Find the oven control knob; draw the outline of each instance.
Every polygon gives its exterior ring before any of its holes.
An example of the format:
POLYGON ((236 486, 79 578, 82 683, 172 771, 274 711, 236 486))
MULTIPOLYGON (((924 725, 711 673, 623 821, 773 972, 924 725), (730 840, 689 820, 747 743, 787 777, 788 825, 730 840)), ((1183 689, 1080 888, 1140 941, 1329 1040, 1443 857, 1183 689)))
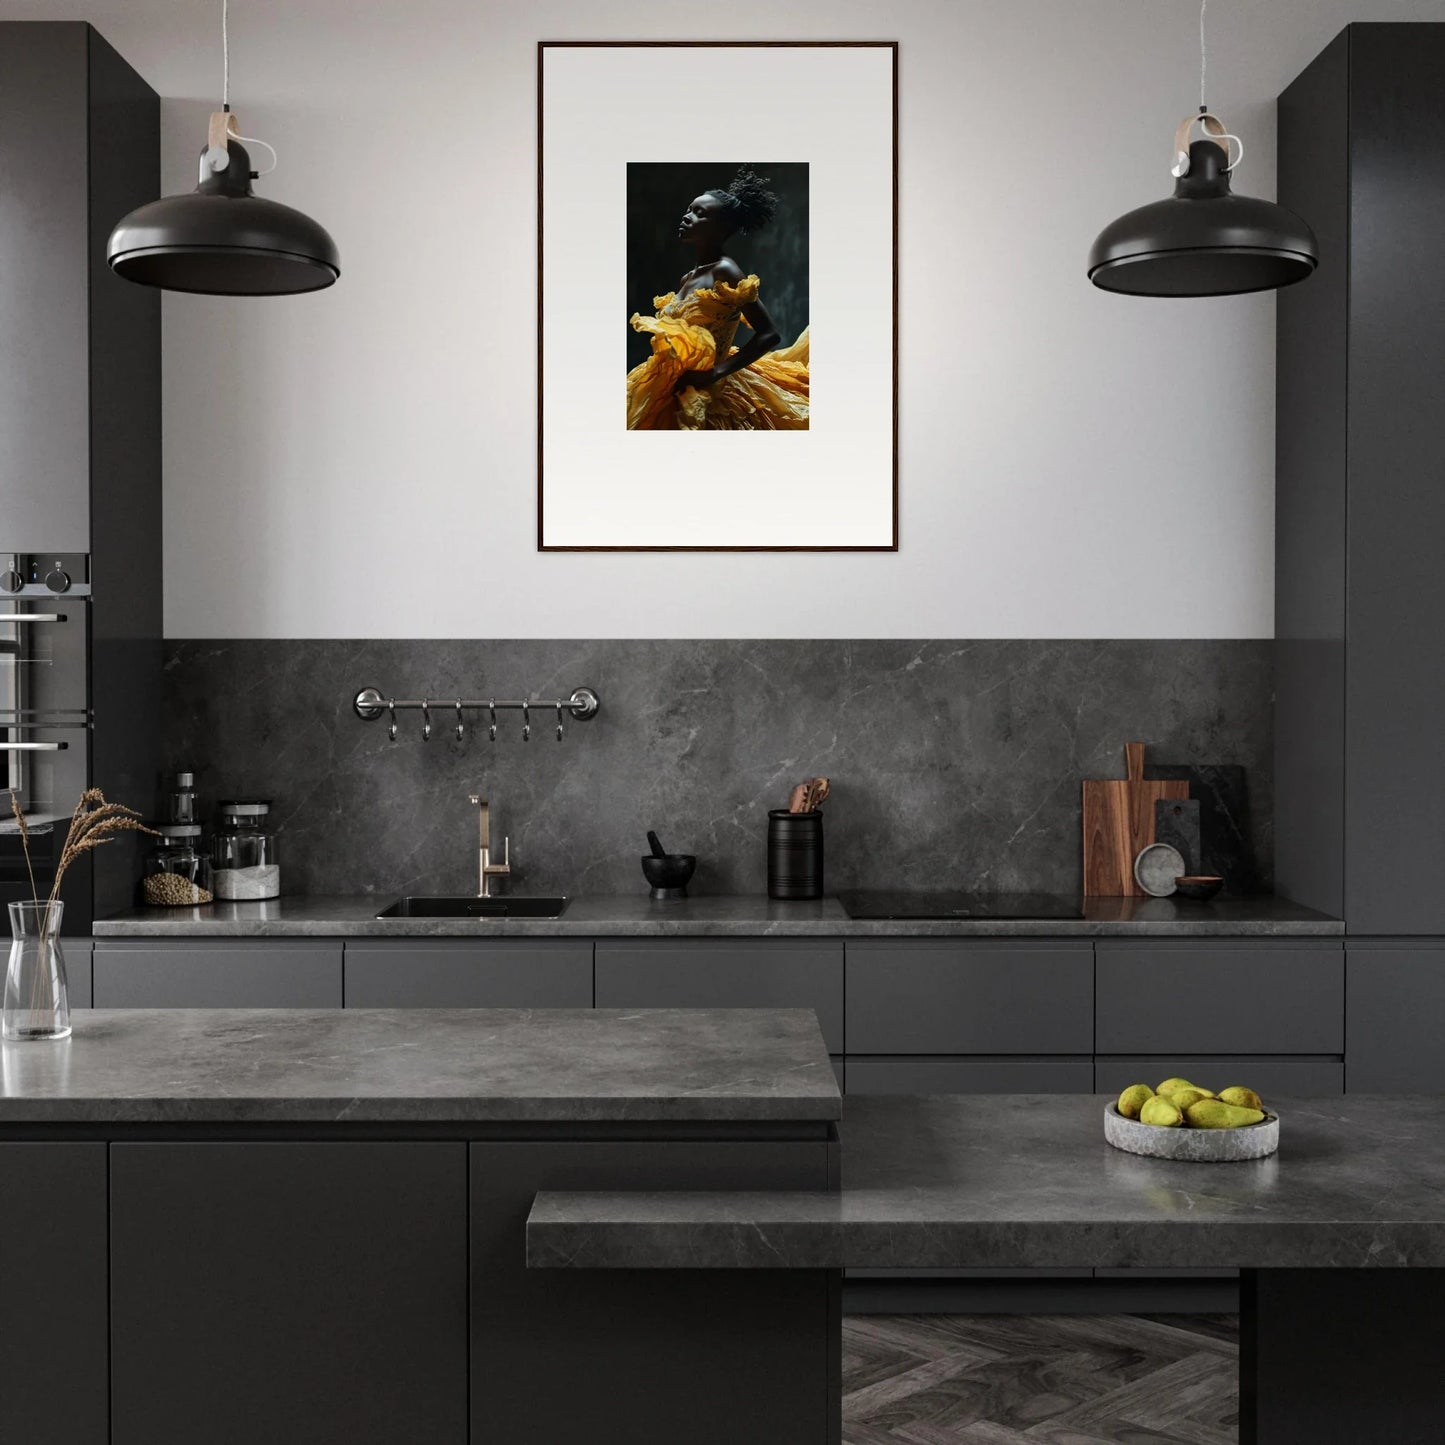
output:
POLYGON ((46 574, 45 583, 46 587, 53 593, 62 594, 68 591, 71 585, 71 579, 68 573, 58 568, 46 574))
POLYGON ((24 583, 22 576, 12 568, 0 573, 0 590, 9 593, 15 593, 22 590, 24 583))

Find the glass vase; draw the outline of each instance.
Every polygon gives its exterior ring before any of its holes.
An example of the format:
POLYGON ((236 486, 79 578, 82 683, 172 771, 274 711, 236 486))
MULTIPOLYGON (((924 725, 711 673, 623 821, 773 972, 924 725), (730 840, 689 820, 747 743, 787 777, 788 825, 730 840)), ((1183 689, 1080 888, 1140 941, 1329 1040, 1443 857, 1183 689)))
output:
POLYGON ((5 983, 1 1032, 5 1041, 56 1040, 70 1037, 71 1027, 66 970, 59 936, 64 904, 59 902, 13 902, 9 904, 12 941, 5 983))

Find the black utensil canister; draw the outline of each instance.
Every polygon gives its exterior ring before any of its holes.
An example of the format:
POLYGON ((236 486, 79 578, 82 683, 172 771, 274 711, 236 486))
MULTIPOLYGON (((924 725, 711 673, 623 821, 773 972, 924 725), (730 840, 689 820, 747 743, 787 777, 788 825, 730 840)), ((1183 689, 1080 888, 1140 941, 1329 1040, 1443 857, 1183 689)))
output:
POLYGON ((779 809, 770 811, 768 817, 768 893, 770 898, 784 900, 815 899, 823 897, 824 861, 822 811, 795 813, 779 809))

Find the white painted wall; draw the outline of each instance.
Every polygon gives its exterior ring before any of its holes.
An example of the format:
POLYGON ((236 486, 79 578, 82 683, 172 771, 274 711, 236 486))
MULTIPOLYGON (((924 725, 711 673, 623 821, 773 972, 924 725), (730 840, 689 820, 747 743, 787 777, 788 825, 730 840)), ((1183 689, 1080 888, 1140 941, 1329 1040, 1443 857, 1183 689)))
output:
MULTIPOLYGON (((1260 637, 1272 633, 1273 299, 1162 302, 1110 297, 1088 286, 1082 264, 1094 232, 1117 213, 1167 193, 1170 132, 1198 98, 1195 0, 738 0, 723 8, 648 0, 232 0, 232 96, 244 129, 278 145, 282 166, 263 192, 311 211, 339 238, 344 276, 321 296, 252 301, 168 296, 165 303, 166 625, 171 637, 558 636, 1260 637), (897 38, 901 43, 901 553, 894 555, 540 555, 534 550, 535 42, 540 38, 897 38), (1190 424, 1203 396, 1218 422, 1206 435, 1190 424)), ((1349 19, 1445 19, 1445 0, 1214 0, 1209 101, 1249 143, 1239 189, 1273 195, 1273 97, 1349 19)), ((0 0, 0 18, 90 18, 164 96, 166 189, 187 189, 219 85, 219 0, 0 0)), ((692 129, 701 152, 725 154, 728 107, 747 103, 744 79, 658 66, 658 123, 692 129)))

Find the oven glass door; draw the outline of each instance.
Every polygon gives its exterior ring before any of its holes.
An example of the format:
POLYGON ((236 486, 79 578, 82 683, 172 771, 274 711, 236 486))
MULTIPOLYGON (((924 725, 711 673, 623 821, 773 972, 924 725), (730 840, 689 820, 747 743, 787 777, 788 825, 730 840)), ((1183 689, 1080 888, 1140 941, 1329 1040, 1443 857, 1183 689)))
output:
MULTIPOLYGON (((80 597, 15 599, 0 604, 0 791, 0 902, 32 896, 31 871, 36 892, 48 893, 71 811, 88 782, 89 711, 87 702, 88 600, 80 597), (11 797, 23 808, 31 833, 29 866, 12 810, 11 797)), ((65 889, 67 904, 77 903, 90 870, 82 866, 65 889)))

